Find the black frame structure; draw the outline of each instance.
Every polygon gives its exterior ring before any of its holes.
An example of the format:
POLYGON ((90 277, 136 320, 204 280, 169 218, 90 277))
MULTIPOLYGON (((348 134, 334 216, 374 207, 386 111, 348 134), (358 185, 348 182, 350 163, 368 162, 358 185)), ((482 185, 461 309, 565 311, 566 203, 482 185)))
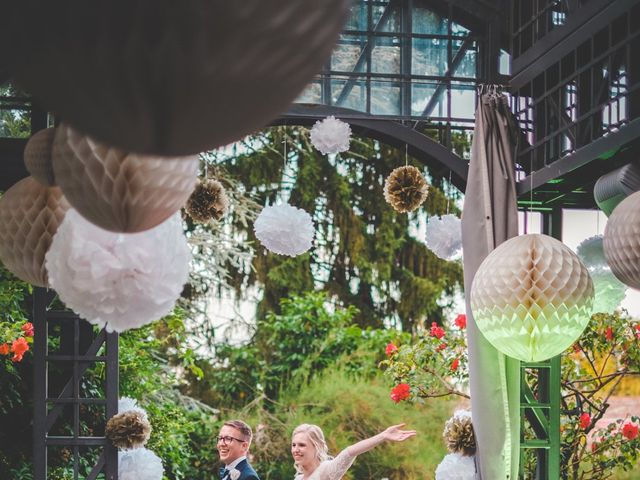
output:
POLYGON ((73 470, 73 480, 118 480, 117 462, 118 452, 104 435, 104 427, 108 419, 118 412, 118 334, 99 331, 71 311, 50 308, 55 298, 55 292, 36 287, 33 297, 34 351, 34 392, 33 471, 35 480, 46 479, 52 466, 48 461, 48 451, 53 448, 62 449, 67 455, 73 470), (102 371, 103 387, 97 396, 91 397, 83 386, 83 377, 89 369, 99 364, 105 365, 102 371), (81 429, 81 421, 92 428, 81 429))

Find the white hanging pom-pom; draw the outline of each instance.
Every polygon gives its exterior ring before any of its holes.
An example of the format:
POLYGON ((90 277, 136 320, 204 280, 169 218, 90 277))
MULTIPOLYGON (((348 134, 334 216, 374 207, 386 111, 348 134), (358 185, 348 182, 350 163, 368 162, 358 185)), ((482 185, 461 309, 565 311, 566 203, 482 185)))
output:
POLYGON ((606 260, 603 245, 603 235, 597 235, 586 239, 577 247, 577 253, 583 263, 587 268, 593 281, 595 294, 594 301, 593 312, 598 312, 611 313, 619 306, 626 296, 627 286, 616 278, 612 272, 606 260))
POLYGON ((426 245, 437 256, 445 260, 453 260, 460 256, 462 252, 462 238, 461 221, 456 215, 448 214, 438 218, 433 217, 428 220, 426 235, 426 245))
POLYGON ((596 235, 586 239, 579 244, 577 248, 577 253, 583 263, 588 269, 599 268, 609 268, 604 252, 603 245, 603 235, 596 235))
POLYGON ((174 215, 160 225, 144 232, 133 234, 119 234, 104 230, 88 222, 77 211, 70 209, 55 235, 46 258, 50 284, 58 293, 62 301, 79 315, 94 324, 116 332, 139 327, 161 318, 171 312, 188 277, 191 254, 183 232, 179 214, 174 215))
POLYGON ((474 480, 477 478, 476 474, 475 457, 464 456, 458 453, 453 453, 445 456, 441 463, 438 466, 435 473, 435 480, 474 480))
POLYGON ((121 397, 118 402, 118 414, 129 411, 133 411, 140 412, 147 419, 147 412, 142 408, 138 406, 137 400, 127 397, 121 397))
POLYGON ((263 209, 255 221, 254 230, 257 238, 271 252, 294 257, 303 253, 311 248, 314 235, 314 228, 311 216, 305 211, 287 204, 267 206, 263 209))
POLYGON ((349 124, 337 119, 333 116, 330 116, 321 121, 316 121, 310 133, 310 139, 315 148, 325 155, 348 151, 350 142, 351 130, 349 124))
POLYGON ((164 471, 161 459, 151 451, 145 448, 138 448, 133 450, 121 451, 118 454, 118 470, 119 480, 162 480, 164 471))

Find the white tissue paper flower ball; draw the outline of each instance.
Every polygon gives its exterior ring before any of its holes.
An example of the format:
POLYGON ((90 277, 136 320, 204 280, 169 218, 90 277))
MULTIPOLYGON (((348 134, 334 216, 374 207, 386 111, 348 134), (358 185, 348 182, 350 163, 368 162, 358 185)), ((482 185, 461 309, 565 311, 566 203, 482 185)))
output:
POLYGON ((603 242, 603 235, 597 235, 586 239, 577 247, 577 253, 583 263, 587 268, 593 281, 595 294, 594 299, 593 312, 600 312, 611 313, 619 306, 626 296, 627 286, 615 277, 608 264, 604 253, 603 242))
POLYGON ((254 223, 254 230, 257 238, 270 251, 277 254, 288 255, 294 257, 303 253, 311 248, 314 235, 314 228, 311 216, 305 211, 287 204, 267 206, 261 211, 254 223))
POLYGON ((121 397, 118 402, 118 414, 123 413, 129 411, 135 411, 141 413, 147 420, 147 412, 137 405, 137 400, 127 397, 121 397))
POLYGON ((151 451, 143 447, 136 449, 118 452, 118 468, 119 480, 162 480, 164 471, 161 459, 151 451))
POLYGON ((438 218, 435 217, 429 218, 426 229, 426 237, 425 242, 427 246, 435 255, 444 260, 452 260, 458 258, 462 252, 462 238, 461 221, 456 215, 448 214, 438 218))
POLYGON ((474 480, 477 478, 476 474, 475 457, 464 456, 458 453, 454 453, 450 454, 447 454, 437 468, 435 474, 435 480, 474 480))
POLYGON ((46 257, 46 263, 51 287, 55 289, 64 303, 79 315, 91 323, 117 332, 139 327, 161 318, 171 312, 188 278, 191 253, 184 235, 179 214, 174 215, 160 225, 144 232, 132 234, 123 234, 106 231, 88 222, 77 211, 70 209, 55 235, 46 257))
POLYGON ((321 121, 316 121, 310 133, 310 139, 315 148, 325 155, 348 151, 350 142, 351 130, 349 124, 337 119, 333 116, 330 116, 321 121))

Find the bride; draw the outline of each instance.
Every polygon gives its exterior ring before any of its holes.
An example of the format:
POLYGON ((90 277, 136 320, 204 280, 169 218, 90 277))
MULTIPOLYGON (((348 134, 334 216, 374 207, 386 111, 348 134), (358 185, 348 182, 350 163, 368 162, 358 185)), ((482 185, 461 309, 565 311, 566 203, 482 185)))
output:
POLYGON ((291 451, 294 460, 297 473, 294 480, 340 480, 352 464, 357 456, 372 449, 385 441, 401 442, 416 435, 416 430, 402 430, 403 424, 392 426, 378 434, 347 447, 334 458, 328 455, 328 448, 322 431, 318 426, 309 424, 302 424, 295 429, 292 436, 291 451))

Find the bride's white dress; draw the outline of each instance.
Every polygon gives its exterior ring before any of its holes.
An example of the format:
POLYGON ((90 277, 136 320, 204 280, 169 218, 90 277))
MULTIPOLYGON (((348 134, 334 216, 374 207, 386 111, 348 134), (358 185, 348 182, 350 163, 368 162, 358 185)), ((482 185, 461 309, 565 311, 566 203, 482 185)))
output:
MULTIPOLYGON (((348 449, 345 449, 333 459, 323 461, 313 473, 313 474, 305 480, 340 480, 354 462, 356 456, 353 456, 348 453, 348 449)), ((300 473, 296 475, 294 480, 302 480, 304 475, 300 473)))

